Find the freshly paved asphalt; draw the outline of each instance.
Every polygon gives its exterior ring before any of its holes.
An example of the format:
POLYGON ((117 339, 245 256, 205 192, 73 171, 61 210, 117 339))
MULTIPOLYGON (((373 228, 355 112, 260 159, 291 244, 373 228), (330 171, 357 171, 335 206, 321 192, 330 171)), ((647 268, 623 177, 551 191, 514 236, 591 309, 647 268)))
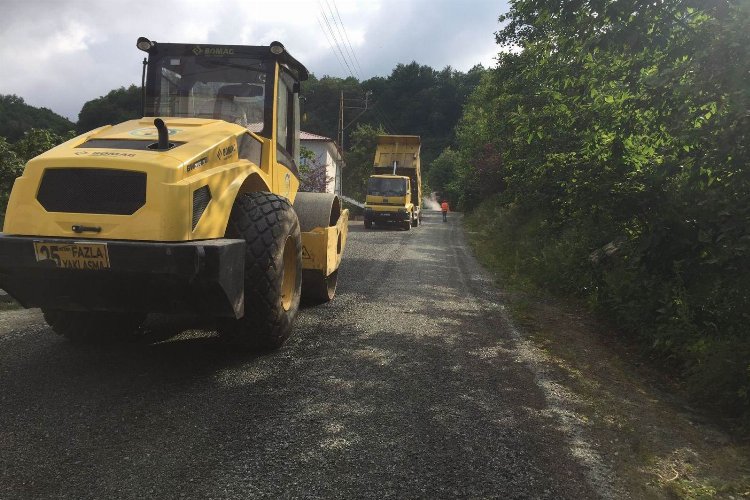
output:
POLYGON ((279 352, 253 356, 228 349, 211 331, 188 319, 150 319, 146 335, 126 345, 77 348, 47 328, 38 310, 0 311, 0 498, 387 498, 596 498, 601 494, 573 455, 571 441, 548 411, 534 372, 516 354, 517 345, 498 306, 498 294, 467 248, 458 213, 442 224, 438 213, 428 213, 421 227, 408 231, 389 229, 364 230, 361 222, 352 222, 336 298, 330 304, 301 310, 293 336, 279 352))

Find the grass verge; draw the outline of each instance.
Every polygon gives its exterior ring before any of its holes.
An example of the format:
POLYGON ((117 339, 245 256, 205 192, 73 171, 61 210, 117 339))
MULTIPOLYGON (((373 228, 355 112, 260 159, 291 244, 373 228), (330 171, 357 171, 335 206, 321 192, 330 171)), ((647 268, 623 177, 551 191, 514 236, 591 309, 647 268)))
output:
POLYGON ((551 376, 577 396, 574 410, 585 424, 585 431, 614 470, 620 487, 634 498, 750 498, 750 447, 747 442, 728 434, 703 414, 689 407, 677 383, 645 357, 637 346, 624 340, 613 327, 598 319, 581 303, 547 294, 519 266, 518 254, 527 242, 510 240, 497 233, 498 225, 488 225, 486 212, 465 218, 468 239, 478 259, 494 274, 499 285, 503 288, 512 318, 524 335, 543 353, 551 376))

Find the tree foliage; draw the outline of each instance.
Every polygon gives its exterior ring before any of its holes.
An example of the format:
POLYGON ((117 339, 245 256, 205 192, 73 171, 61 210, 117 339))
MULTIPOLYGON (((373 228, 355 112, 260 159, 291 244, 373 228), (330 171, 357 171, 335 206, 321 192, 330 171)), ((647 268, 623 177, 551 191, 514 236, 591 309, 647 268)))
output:
POLYGON ((486 71, 480 64, 465 73, 447 67, 439 71, 427 66, 413 62, 408 64, 399 64, 388 77, 374 77, 359 83, 355 78, 324 77, 319 79, 313 76, 303 84, 303 130, 338 139, 339 103, 343 91, 346 106, 344 120, 346 126, 344 142, 345 150, 349 150, 358 124, 382 129, 384 133, 422 136, 422 169, 429 170, 431 163, 443 149, 453 144, 455 140, 454 130, 466 101, 486 71), (361 114, 364 100, 368 91, 368 110, 361 114))
POLYGON ((463 173, 468 167, 459 152, 450 148, 446 148, 432 163, 426 178, 427 183, 430 187, 431 191, 436 193, 438 200, 448 200, 451 206, 456 206, 459 199, 461 198, 462 188, 458 181, 463 177, 463 173))
POLYGON ((25 163, 32 158, 69 139, 73 138, 74 134, 72 130, 64 134, 58 134, 48 129, 31 129, 18 141, 14 144, 10 143, 4 138, 0 136, 0 221, 4 220, 5 211, 12 186, 16 178, 22 174, 25 163))
POLYGON ((350 148, 344 154, 345 166, 343 170, 343 190, 346 195, 355 199, 364 200, 366 196, 366 186, 368 177, 372 174, 372 167, 377 141, 377 136, 385 133, 384 129, 367 124, 358 124, 351 136, 350 148))
POLYGON ((750 71, 750 3, 745 0, 666 0, 658 3, 639 0, 513 0, 496 39, 502 47, 513 49, 500 55, 498 67, 488 73, 470 98, 458 128, 462 158, 474 167, 457 178, 466 206, 475 206, 479 199, 493 193, 501 194, 499 210, 514 219, 516 236, 536 239, 517 265, 525 266, 546 287, 586 296, 626 329, 638 333, 656 353, 687 376, 695 393, 724 410, 747 414, 750 409, 750 333, 746 327, 750 305, 750 178, 749 160, 750 92, 746 79, 750 71))
POLYGON ((335 179, 327 175, 327 165, 322 157, 316 156, 313 150, 302 147, 300 153, 300 163, 299 167, 300 181, 300 185, 299 190, 305 192, 311 192, 324 193, 329 185, 335 179))
POLYGON ((0 219, 4 219, 4 216, 11 188, 16 178, 21 175, 23 168, 23 163, 6 139, 0 136, 0 219))
POLYGON ((25 132, 33 128, 47 128, 59 134, 75 129, 75 125, 70 121, 46 108, 39 108, 26 104, 23 98, 13 95, 0 95, 0 135, 12 143, 22 138, 25 132))
MULTIPOLYGON (((339 108, 341 92, 347 97, 347 106, 356 105, 350 99, 363 96, 360 83, 352 77, 344 79, 326 76, 319 79, 312 74, 309 79, 302 84, 302 94, 303 98, 302 107, 303 116, 301 126, 303 130, 338 140, 338 128, 339 108)), ((354 115, 347 109, 345 117, 348 123, 354 115)), ((350 128, 348 132, 354 130, 350 128)))
POLYGON ((86 102, 79 113, 77 128, 78 132, 82 133, 106 125, 113 125, 125 121, 142 117, 141 98, 141 88, 131 84, 128 88, 122 87, 111 91, 105 96, 86 102))

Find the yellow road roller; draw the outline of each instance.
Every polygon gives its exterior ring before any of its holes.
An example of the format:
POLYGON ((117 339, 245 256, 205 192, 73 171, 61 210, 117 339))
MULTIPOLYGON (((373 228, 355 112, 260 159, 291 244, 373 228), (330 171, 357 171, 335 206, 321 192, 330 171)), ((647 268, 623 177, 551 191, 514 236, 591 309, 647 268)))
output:
POLYGON ((280 43, 258 46, 157 43, 141 36, 136 45, 149 55, 144 61, 143 92, 143 118, 89 131, 30 160, 12 188, 0 241, 0 286, 25 307, 40 307, 53 330, 77 342, 125 337, 136 332, 148 313, 193 313, 217 319, 218 331, 233 342, 262 349, 279 348, 289 336, 301 301, 318 304, 332 300, 347 235, 348 212, 334 194, 298 192, 300 85, 309 73, 280 43))

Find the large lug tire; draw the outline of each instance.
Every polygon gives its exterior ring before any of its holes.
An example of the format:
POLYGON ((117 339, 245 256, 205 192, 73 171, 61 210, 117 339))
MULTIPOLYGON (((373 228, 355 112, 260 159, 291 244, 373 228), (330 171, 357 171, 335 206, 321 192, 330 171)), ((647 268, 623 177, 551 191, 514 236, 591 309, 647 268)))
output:
POLYGON ((220 333, 232 343, 258 349, 273 349, 281 347, 290 335, 300 304, 302 273, 302 247, 299 221, 295 212, 287 199, 268 192, 255 192, 239 195, 233 206, 225 234, 226 238, 237 238, 246 240, 246 249, 244 273, 244 316, 240 319, 224 321, 220 326, 220 333))
POLYGON ((133 335, 145 319, 146 313, 130 312, 81 311, 72 311, 45 309, 43 311, 45 320, 56 333, 65 337, 75 344, 101 344, 126 340, 133 335))
POLYGON ((371 229, 372 227, 372 221, 366 220, 364 222, 364 228, 367 229, 371 229))
POLYGON ((411 217, 410 215, 409 219, 403 222, 402 223, 402 227, 403 229, 408 231, 411 229, 412 225, 411 221, 411 217))

